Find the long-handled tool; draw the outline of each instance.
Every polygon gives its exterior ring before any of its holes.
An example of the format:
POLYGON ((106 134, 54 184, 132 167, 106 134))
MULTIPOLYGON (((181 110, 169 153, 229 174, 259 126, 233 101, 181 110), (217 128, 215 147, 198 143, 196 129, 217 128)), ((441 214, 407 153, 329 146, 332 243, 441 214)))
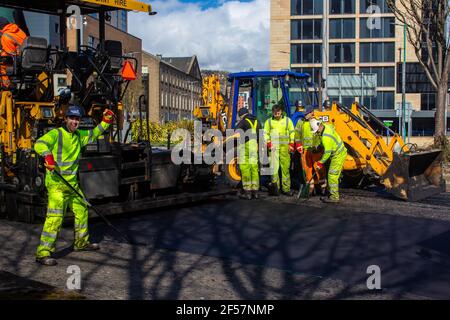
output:
POLYGON ((306 184, 302 184, 300 187, 297 197, 297 199, 304 198, 309 198, 309 188, 310 184, 316 175, 317 173, 314 169, 314 172, 311 178, 306 184))
POLYGON ((102 218, 107 225, 115 231, 126 241, 130 244, 134 244, 134 242, 127 236, 114 226, 98 209, 89 202, 88 202, 86 198, 77 191, 57 170, 52 171, 55 172, 58 177, 62 180, 64 184, 70 188, 73 192, 85 202, 88 207, 93 209, 96 214, 101 218, 102 218))

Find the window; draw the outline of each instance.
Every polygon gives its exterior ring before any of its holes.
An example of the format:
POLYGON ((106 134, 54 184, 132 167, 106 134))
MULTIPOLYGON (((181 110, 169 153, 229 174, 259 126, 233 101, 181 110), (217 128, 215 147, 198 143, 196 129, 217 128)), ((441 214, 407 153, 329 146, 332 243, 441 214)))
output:
MULTIPOLYGON (((341 98, 342 100, 341 105, 348 107, 348 108, 351 107, 352 104, 355 100, 356 102, 356 97, 350 96, 342 96, 341 98)), ((329 100, 333 102, 334 101, 339 102, 339 97, 337 96, 331 96, 330 95, 329 100)))
POLYGON ((318 74, 322 72, 322 68, 320 67, 314 67, 312 68, 295 68, 294 70, 295 72, 304 73, 308 73, 310 76, 310 81, 316 83, 317 83, 319 79, 318 74))
POLYGON ((372 73, 377 74, 377 86, 380 87, 391 87, 395 86, 395 68, 393 67, 361 67, 360 69, 360 73, 372 73))
POLYGON ((127 11, 123 10, 121 12, 122 15, 121 20, 121 30, 127 32, 127 11))
POLYGON ((329 0, 330 2, 330 13, 333 14, 351 14, 355 13, 355 0, 329 0))
POLYGON ((381 18, 381 22, 379 25, 371 24, 371 20, 368 18, 360 18, 360 38, 395 38, 395 18, 381 18))
POLYGON ((295 40, 302 39, 322 39, 322 20, 318 19, 314 19, 312 20, 309 19, 305 20, 291 20, 291 39, 295 40))
POLYGON ((360 62, 395 62, 395 42, 387 42, 383 43, 377 42, 379 43, 360 43, 360 62))
POLYGON ((355 73, 355 68, 353 67, 330 67, 329 69, 329 73, 332 74, 346 73, 349 74, 355 73))
POLYGON ((372 6, 376 6, 381 10, 378 12, 385 13, 390 13, 391 11, 388 7, 386 1, 387 0, 360 0, 360 13, 374 13, 374 10, 367 10, 372 6))
POLYGON ((321 57, 322 44, 318 43, 318 44, 291 44, 292 59, 292 63, 321 63, 322 60, 321 57))
POLYGON ((434 93, 425 93, 421 94, 421 110, 425 110, 423 111, 430 110, 435 110, 436 108, 436 94, 434 93))
POLYGON ((355 19, 330 19, 330 38, 333 39, 351 38, 355 38, 355 19))
POLYGON ((331 45, 330 43, 329 58, 329 62, 332 63, 351 63, 355 62, 355 44, 353 43, 332 43, 331 45))
POLYGON ((291 0, 291 15, 318 15, 323 13, 323 0, 291 0))
POLYGON ((88 46, 95 48, 98 42, 96 38, 92 36, 88 36, 88 46))
POLYGON ((394 108, 394 92, 388 91, 378 91, 376 97, 364 97, 364 105, 370 109, 383 110, 393 110, 394 108))

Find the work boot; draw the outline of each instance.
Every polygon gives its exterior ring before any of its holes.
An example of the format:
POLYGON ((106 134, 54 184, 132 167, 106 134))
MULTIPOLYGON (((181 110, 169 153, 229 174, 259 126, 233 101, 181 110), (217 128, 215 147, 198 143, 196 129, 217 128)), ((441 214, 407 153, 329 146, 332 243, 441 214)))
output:
POLYGON ((36 262, 43 265, 48 266, 53 266, 57 265, 57 263, 56 259, 52 258, 49 256, 44 256, 46 257, 36 258, 36 262))
POLYGON ((282 194, 289 197, 292 197, 294 193, 291 189, 290 191, 286 192, 282 191, 282 194))
POLYGON ((90 243, 85 246, 86 247, 80 248, 74 248, 74 251, 78 252, 81 251, 95 251, 100 249, 100 247, 98 243, 90 243))
POLYGON ((267 187, 269 197, 270 196, 278 196, 279 194, 278 186, 274 183, 270 182, 271 183, 268 183, 267 187))
POLYGON ((239 195, 239 198, 247 200, 251 200, 252 198, 252 196, 250 192, 246 190, 244 192, 239 195))
POLYGON ((252 191, 252 195, 253 199, 259 199, 258 191, 254 191, 256 190, 252 191))
POLYGON ((321 197, 320 200, 325 203, 339 203, 339 199, 328 197, 321 197))

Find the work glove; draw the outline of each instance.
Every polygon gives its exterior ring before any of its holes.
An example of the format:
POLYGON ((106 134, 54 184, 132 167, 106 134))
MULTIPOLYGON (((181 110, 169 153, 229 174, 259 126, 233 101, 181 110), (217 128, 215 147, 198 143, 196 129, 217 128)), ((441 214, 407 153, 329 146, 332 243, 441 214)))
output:
POLYGON ((45 167, 50 171, 53 171, 55 169, 56 163, 52 154, 49 154, 45 156, 44 159, 45 162, 44 163, 45 167))
POLYGON ((324 164, 321 162, 319 161, 315 163, 315 168, 318 170, 322 170, 324 168, 324 164))
POLYGON ((295 151, 294 143, 289 143, 289 152, 292 153, 295 151))
POLYGON ((297 143, 295 147, 295 148, 297 151, 298 152, 301 154, 303 153, 303 147, 301 143, 297 143))
POLYGON ((106 123, 111 124, 113 121, 115 115, 114 115, 113 111, 109 110, 110 109, 105 109, 103 113, 103 117, 102 121, 106 123))
POLYGON ((273 148, 273 146, 271 142, 267 142, 267 148, 268 150, 272 150, 273 148))

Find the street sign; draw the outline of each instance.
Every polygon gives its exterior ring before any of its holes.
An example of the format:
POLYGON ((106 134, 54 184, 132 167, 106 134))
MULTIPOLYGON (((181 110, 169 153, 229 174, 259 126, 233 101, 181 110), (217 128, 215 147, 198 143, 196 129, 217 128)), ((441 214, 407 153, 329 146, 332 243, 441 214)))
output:
POLYGON ((391 120, 383 120, 383 122, 385 126, 390 128, 391 126, 392 128, 393 122, 392 120, 391 120))
MULTIPOLYGON (((413 111, 412 104, 408 102, 406 102, 405 105, 405 122, 410 122, 412 113, 413 111)), ((401 102, 397 102, 395 108, 397 118, 398 117, 402 117, 402 110, 403 110, 401 102)))
POLYGON ((376 93, 377 81, 377 74, 366 74, 329 74, 327 78, 327 94, 330 96, 353 96, 374 97, 378 94, 376 93))

